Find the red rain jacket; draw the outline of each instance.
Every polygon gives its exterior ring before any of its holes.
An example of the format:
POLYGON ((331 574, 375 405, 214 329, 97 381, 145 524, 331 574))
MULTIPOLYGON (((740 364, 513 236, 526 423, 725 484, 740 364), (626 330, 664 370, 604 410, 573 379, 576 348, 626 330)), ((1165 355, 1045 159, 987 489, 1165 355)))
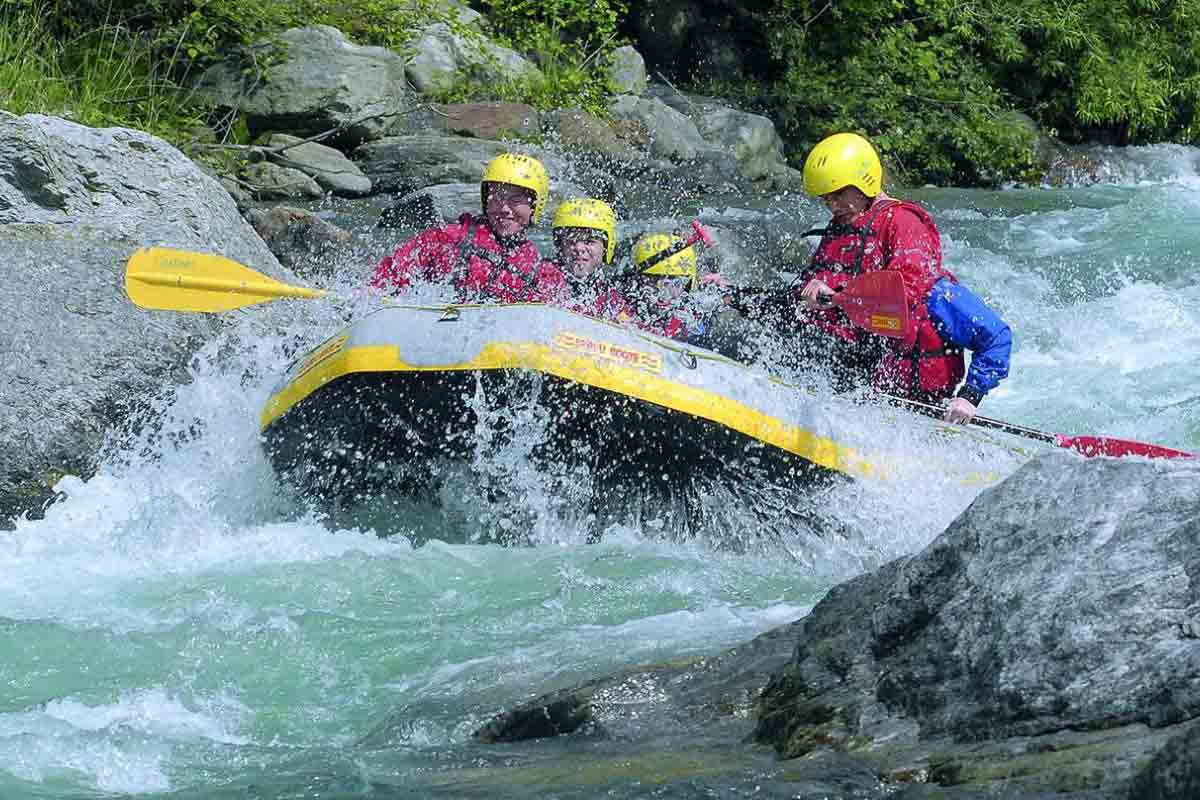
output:
POLYGON ((496 239, 485 219, 464 213, 457 222, 427 229, 401 245, 378 265, 370 282, 371 287, 397 294, 404 292, 414 281, 451 282, 458 291, 458 302, 544 302, 557 291, 564 278, 556 268, 543 262, 535 245, 528 240, 506 247, 496 239))
MULTIPOLYGON (((849 226, 831 225, 822 231, 822 237, 808 269, 798 284, 802 288, 810 279, 818 279, 835 289, 859 275, 886 269, 901 273, 912 322, 907 338, 888 340, 889 348, 876 369, 874 382, 879 389, 912 397, 943 398, 951 395, 966 373, 962 348, 947 345, 940 337, 929 316, 928 301, 933 285, 942 278, 958 281, 942 264, 941 237, 931 216, 917 204, 881 196, 849 226)), ((805 310, 808 321, 828 333, 853 342, 871 335, 848 322, 839 310, 805 310)))

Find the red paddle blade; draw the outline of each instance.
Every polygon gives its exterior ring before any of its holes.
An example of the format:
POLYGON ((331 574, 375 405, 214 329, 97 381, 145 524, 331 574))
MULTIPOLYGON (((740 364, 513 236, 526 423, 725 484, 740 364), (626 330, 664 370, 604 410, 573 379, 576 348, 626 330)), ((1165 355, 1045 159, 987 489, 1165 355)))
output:
POLYGON ((895 338, 904 338, 909 328, 908 306, 902 278, 897 271, 881 271, 867 274, 849 281, 842 289, 833 296, 833 301, 846 315, 852 323, 875 334, 895 338))
POLYGON ((1055 444, 1060 447, 1074 450, 1087 457, 1105 456, 1110 457, 1139 456, 1151 458, 1171 458, 1194 459, 1194 454, 1161 446, 1136 441, 1106 437, 1088 436, 1068 437, 1060 434, 1055 436, 1055 444))

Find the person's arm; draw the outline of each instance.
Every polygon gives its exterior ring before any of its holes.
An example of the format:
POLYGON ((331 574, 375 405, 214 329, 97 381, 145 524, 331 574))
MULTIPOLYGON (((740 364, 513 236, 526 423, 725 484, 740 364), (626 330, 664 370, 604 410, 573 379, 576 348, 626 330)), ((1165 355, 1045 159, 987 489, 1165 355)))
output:
POLYGON ((451 243, 444 226, 439 226, 422 232, 401 245, 390 255, 384 258, 376 268, 369 283, 370 287, 395 294, 403 293, 418 277, 430 278, 429 269, 437 263, 439 253, 451 243))
POLYGON ((929 296, 928 308, 931 319, 945 341, 971 351, 972 357, 966 378, 956 395, 975 406, 1008 375, 1012 343, 1011 329, 984 301, 964 286, 944 278, 935 285, 929 296))

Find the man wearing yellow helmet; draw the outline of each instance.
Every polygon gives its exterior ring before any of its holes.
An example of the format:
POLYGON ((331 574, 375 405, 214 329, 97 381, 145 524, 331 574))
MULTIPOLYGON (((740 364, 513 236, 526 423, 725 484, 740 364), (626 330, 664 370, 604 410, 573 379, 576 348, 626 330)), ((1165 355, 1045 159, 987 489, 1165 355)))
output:
POLYGON ((378 265, 370 282, 372 287, 395 294, 403 292, 416 281, 452 283, 456 288, 459 302, 484 301, 515 302, 543 300, 556 276, 540 268, 541 257, 536 247, 526 236, 527 229, 540 218, 548 196, 549 180, 545 168, 536 158, 514 153, 504 153, 486 164, 481 183, 482 217, 464 213, 457 222, 428 229, 401 245, 378 265))
POLYGON ((1007 375, 1012 338, 1008 325, 943 266, 940 233, 927 211, 917 204, 890 198, 882 190, 882 165, 872 145, 858 134, 840 133, 822 140, 809 155, 804 166, 805 190, 821 199, 833 214, 830 225, 816 232, 822 237, 807 271, 800 276, 800 298, 809 322, 853 346, 844 356, 873 366, 873 383, 881 390, 923 400, 949 400, 945 413, 946 420, 965 423, 974 415, 981 398, 1007 375), (852 278, 880 270, 895 270, 902 276, 912 324, 903 338, 888 339, 886 345, 850 323, 841 311, 830 307, 829 299, 852 278), (971 370, 965 370, 964 349, 972 350, 971 370))
POLYGON ((1013 336, 1007 324, 942 265, 941 237, 930 215, 917 204, 888 197, 882 190, 882 165, 872 145, 861 136, 847 132, 826 138, 811 151, 804 166, 805 191, 823 200, 833 216, 828 227, 804 234, 822 236, 811 262, 788 290, 734 289, 727 296, 732 307, 745 315, 772 318, 786 327, 794 327, 797 299, 800 305, 800 320, 830 335, 833 374, 839 389, 870 381, 881 391, 931 402, 949 400, 943 416, 951 422, 969 422, 983 396, 1007 376, 1013 336), (829 300, 856 277, 885 269, 900 273, 912 323, 903 337, 885 339, 857 327, 829 300), (964 349, 973 351, 969 371, 964 366, 964 349))
POLYGON ((548 276, 554 268, 563 274, 562 290, 556 299, 560 304, 578 312, 609 319, 621 319, 629 316, 628 303, 624 297, 611 283, 604 269, 612 266, 616 245, 616 219, 614 210, 605 202, 592 198, 565 200, 557 209, 552 222, 556 259, 543 269, 548 276))
POLYGON ((696 286, 698 261, 694 246, 683 247, 685 240, 677 234, 649 233, 639 238, 635 246, 633 256, 635 271, 628 295, 636 318, 641 326, 657 334, 671 338, 686 339, 702 328, 698 315, 687 301, 687 292, 696 286))

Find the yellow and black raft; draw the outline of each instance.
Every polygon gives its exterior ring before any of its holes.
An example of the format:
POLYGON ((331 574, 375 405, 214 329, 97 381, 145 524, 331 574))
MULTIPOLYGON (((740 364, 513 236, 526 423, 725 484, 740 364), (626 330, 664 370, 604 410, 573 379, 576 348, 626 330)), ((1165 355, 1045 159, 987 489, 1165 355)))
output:
POLYGON ((673 490, 699 476, 735 476, 741 480, 824 481, 835 475, 868 476, 877 471, 837 430, 805 392, 716 353, 545 305, 488 305, 440 307, 388 306, 362 318, 299 358, 282 378, 262 412, 261 424, 266 450, 276 471, 305 493, 321 497, 371 494, 382 489, 421 493, 434 478, 435 465, 451 460, 478 458, 480 448, 496 448, 530 428, 530 407, 536 407, 534 458, 560 468, 586 468, 595 484, 621 494, 659 485, 673 490))

